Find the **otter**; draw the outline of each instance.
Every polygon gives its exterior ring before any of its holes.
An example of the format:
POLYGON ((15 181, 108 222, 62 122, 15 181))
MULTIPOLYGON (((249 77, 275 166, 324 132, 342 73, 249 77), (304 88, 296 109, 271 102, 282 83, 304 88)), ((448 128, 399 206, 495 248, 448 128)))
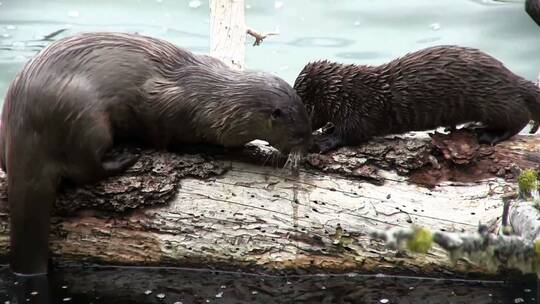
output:
POLYGON ((256 139, 265 140, 283 153, 303 151, 311 142, 311 130, 309 118, 300 99, 291 86, 277 76, 262 72, 233 70, 219 60, 205 55, 198 55, 162 40, 135 34, 97 32, 80 34, 61 39, 51 44, 25 65, 10 85, 5 100, 0 128, 0 164, 7 174, 10 217, 10 269, 17 274, 46 274, 48 269, 48 249, 50 213, 61 180, 77 184, 90 183, 124 171, 137 160, 137 156, 121 153, 108 157, 106 153, 121 142, 135 143, 161 149, 173 149, 179 145, 210 144, 236 148, 256 139))
POLYGON ((443 45, 423 49, 378 66, 343 64, 326 61, 318 61, 307 64, 296 79, 294 87, 306 107, 314 129, 318 129, 327 123, 333 124, 332 131, 314 137, 313 151, 325 152, 344 145, 357 145, 373 137, 415 131, 434 129, 441 126, 452 127, 470 122, 483 124, 476 131, 480 142, 494 145, 515 135, 527 125, 530 120, 540 121, 540 90, 535 84, 511 72, 498 60, 476 49, 464 47, 443 45))
POLYGON ((534 20, 536 24, 540 26, 540 0, 526 0, 525 5, 525 9, 529 16, 534 20))

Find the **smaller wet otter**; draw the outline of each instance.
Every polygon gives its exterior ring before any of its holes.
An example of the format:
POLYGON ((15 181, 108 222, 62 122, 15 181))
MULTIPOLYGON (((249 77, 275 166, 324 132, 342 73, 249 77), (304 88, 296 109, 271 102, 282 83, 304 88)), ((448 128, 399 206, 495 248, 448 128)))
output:
POLYGON ((536 23, 536 24, 540 26, 540 0, 526 0, 525 5, 525 9, 528 14, 536 23))
POLYGON ((512 137, 525 127, 530 120, 540 121, 540 91, 535 84, 511 72, 498 60, 476 49, 456 46, 436 46, 417 51, 379 66, 351 65, 320 61, 307 64, 296 79, 294 86, 311 116, 312 128, 317 129, 329 122, 334 125, 333 132, 316 136, 314 150, 324 152, 343 145, 356 145, 376 136, 432 129, 442 126, 454 127, 461 124, 472 122, 482 123, 482 127, 477 130, 480 142, 494 144, 512 137))
POLYGON ((61 181, 66 180, 79 184, 94 182, 126 170, 137 158, 125 153, 106 158, 106 153, 121 142, 137 143, 160 149, 173 149, 181 145, 198 144, 213 144, 236 148, 256 139, 265 140, 283 152, 303 150, 311 142, 311 129, 309 119, 300 99, 291 86, 278 77, 262 72, 233 70, 217 59, 204 55, 197 55, 163 40, 144 36, 119 33, 85 33, 59 40, 43 50, 26 65, 11 84, 5 99, 0 130, 0 166, 7 172, 10 215, 10 266, 13 272, 23 274, 44 274, 47 270, 50 213, 61 181))

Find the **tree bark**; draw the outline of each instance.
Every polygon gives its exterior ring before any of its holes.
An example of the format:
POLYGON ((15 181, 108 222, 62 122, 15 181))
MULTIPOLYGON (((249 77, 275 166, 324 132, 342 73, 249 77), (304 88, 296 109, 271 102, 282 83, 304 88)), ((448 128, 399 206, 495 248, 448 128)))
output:
MULTIPOLYGON (((93 185, 75 188, 66 186, 56 204, 57 215, 52 220, 52 250, 57 261, 70 260, 100 262, 110 264, 161 265, 254 269, 269 271, 316 271, 335 272, 358 271, 459 276, 468 273, 487 274, 488 270, 465 261, 452 264, 443 249, 435 248, 425 255, 393 251, 367 235, 367 228, 385 229, 396 226, 406 227, 412 223, 436 230, 467 232, 475 231, 480 223, 489 224, 493 232, 498 229, 503 207, 502 196, 515 186, 515 179, 505 174, 471 182, 462 182, 453 174, 454 181, 445 181, 429 188, 418 184, 413 178, 417 172, 435 170, 427 154, 437 159, 438 170, 459 171, 463 176, 472 165, 499 166, 501 161, 495 162, 493 156, 503 154, 506 162, 528 166, 540 151, 540 138, 522 136, 494 147, 481 147, 492 149, 492 154, 478 154, 472 163, 460 167, 440 153, 432 138, 377 139, 359 147, 344 148, 326 155, 310 155, 297 177, 285 169, 262 165, 253 157, 268 158, 263 146, 242 151, 243 156, 236 151, 219 153, 212 152, 212 156, 145 151, 135 166, 121 176, 114 177, 93 185), (374 168, 379 180, 350 173, 361 171, 363 166, 374 168), (408 172, 380 169, 380 167, 411 167, 408 172), (396 153, 405 147, 419 153, 412 157, 407 153, 396 153), (421 166, 418 159, 427 159, 421 166), (327 163, 321 167, 323 157, 327 163)), ((5 197, 5 176, 0 176, 0 252, 8 252, 8 215, 5 197)))

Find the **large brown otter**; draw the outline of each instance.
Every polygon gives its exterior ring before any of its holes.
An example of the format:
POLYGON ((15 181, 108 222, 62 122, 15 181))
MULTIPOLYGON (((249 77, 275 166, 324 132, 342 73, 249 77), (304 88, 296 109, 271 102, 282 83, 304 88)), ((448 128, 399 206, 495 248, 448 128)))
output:
POLYGON ((232 70, 217 59, 203 55, 196 55, 165 41, 138 35, 115 33, 86 33, 62 39, 50 45, 28 63, 11 84, 6 97, 2 116, 0 161, 8 177, 8 197, 10 208, 11 268, 15 273, 30 274, 47 273, 49 216, 61 180, 65 179, 75 183, 89 183, 123 171, 135 161, 136 157, 120 154, 111 159, 104 159, 104 154, 120 141, 128 140, 160 148, 169 148, 180 144, 201 143, 219 144, 228 147, 240 146, 254 139, 266 140, 284 153, 310 144, 311 128, 307 113, 295 91, 283 79, 261 72, 232 70))
POLYGON ((442 126, 453 126, 470 122, 480 122, 485 126, 477 130, 480 141, 495 144, 516 134, 526 126, 530 119, 540 122, 540 92, 536 85, 509 71, 501 62, 476 49, 454 46, 435 46, 418 51, 379 66, 349 65, 320 61, 307 64, 296 79, 294 86, 306 106, 311 117, 312 127, 318 129, 330 121, 334 126, 333 132, 315 137, 315 149, 323 152, 344 145, 356 145, 374 136, 403 133, 408 131, 433 129, 442 126))

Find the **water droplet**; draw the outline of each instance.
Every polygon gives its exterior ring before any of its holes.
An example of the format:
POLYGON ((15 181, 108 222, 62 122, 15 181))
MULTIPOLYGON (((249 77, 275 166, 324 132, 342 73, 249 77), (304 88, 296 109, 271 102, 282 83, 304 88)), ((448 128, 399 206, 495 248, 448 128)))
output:
POLYGON ((286 282, 287 285, 291 285, 293 283, 289 281, 286 282))
POLYGON ((524 292, 529 293, 531 292, 531 289, 524 289, 524 292))
MULTIPOLYGON (((4 304, 10 304, 10 301, 5 301, 4 304)), ((0 4, 1 6, 1 2, 0 4)))
POLYGON ((524 299, 520 298, 516 298, 515 300, 514 298, 514 303, 524 303, 525 302, 524 299))
POLYGON ((321 286, 322 291, 323 290, 326 290, 326 287, 325 286, 321 286))
POLYGON ((174 302, 173 304, 184 304, 180 301, 176 301, 178 302, 174 302))
POLYGON ((225 289, 227 287, 225 285, 221 285, 220 287, 221 289, 225 289))
POLYGON ((214 296, 217 298, 221 298, 223 296, 223 292, 220 292, 214 296))
POLYGON ((441 27, 439 23, 433 23, 428 26, 434 31, 436 31, 440 29, 441 27))
POLYGON ((275 1, 274 6, 275 9, 280 9, 282 8, 284 4, 283 1, 275 1))
POLYGON ((257 295, 259 293, 256 291, 252 291, 253 296, 254 295, 257 295))
POLYGON ((146 295, 149 295, 153 292, 151 290, 147 290, 143 293, 146 295))
POLYGON ((385 303, 389 303, 389 300, 387 299, 382 299, 378 302, 385 304, 385 303))
POLYGON ((6 28, 8 30, 15 30, 16 28, 16 26, 14 25, 7 25, 6 28))
POLYGON ((65 297, 67 298, 63 298, 63 302, 68 302, 72 300, 72 298, 70 297, 65 297))
POLYGON ((413 290, 414 288, 412 285, 410 288, 409 286, 409 290, 413 290))
POLYGON ((65 289, 69 288, 68 287, 67 285, 64 285, 60 288, 65 289))
POLYGON ((70 11, 66 14, 70 17, 79 17, 80 15, 79 11, 73 10, 74 11, 70 11))
POLYGON ((37 291, 33 291, 30 293, 32 296, 35 296, 39 293, 37 291))
POLYGON ((201 2, 200 0, 191 0, 188 5, 191 8, 196 8, 200 7, 202 3, 201 2))
POLYGON ((361 23, 360 22, 360 21, 355 21, 354 24, 354 26, 358 27, 358 25, 359 27, 361 23))
POLYGON ((160 294, 156 294, 156 298, 161 299, 163 299, 167 296, 163 293, 158 293, 160 294))

